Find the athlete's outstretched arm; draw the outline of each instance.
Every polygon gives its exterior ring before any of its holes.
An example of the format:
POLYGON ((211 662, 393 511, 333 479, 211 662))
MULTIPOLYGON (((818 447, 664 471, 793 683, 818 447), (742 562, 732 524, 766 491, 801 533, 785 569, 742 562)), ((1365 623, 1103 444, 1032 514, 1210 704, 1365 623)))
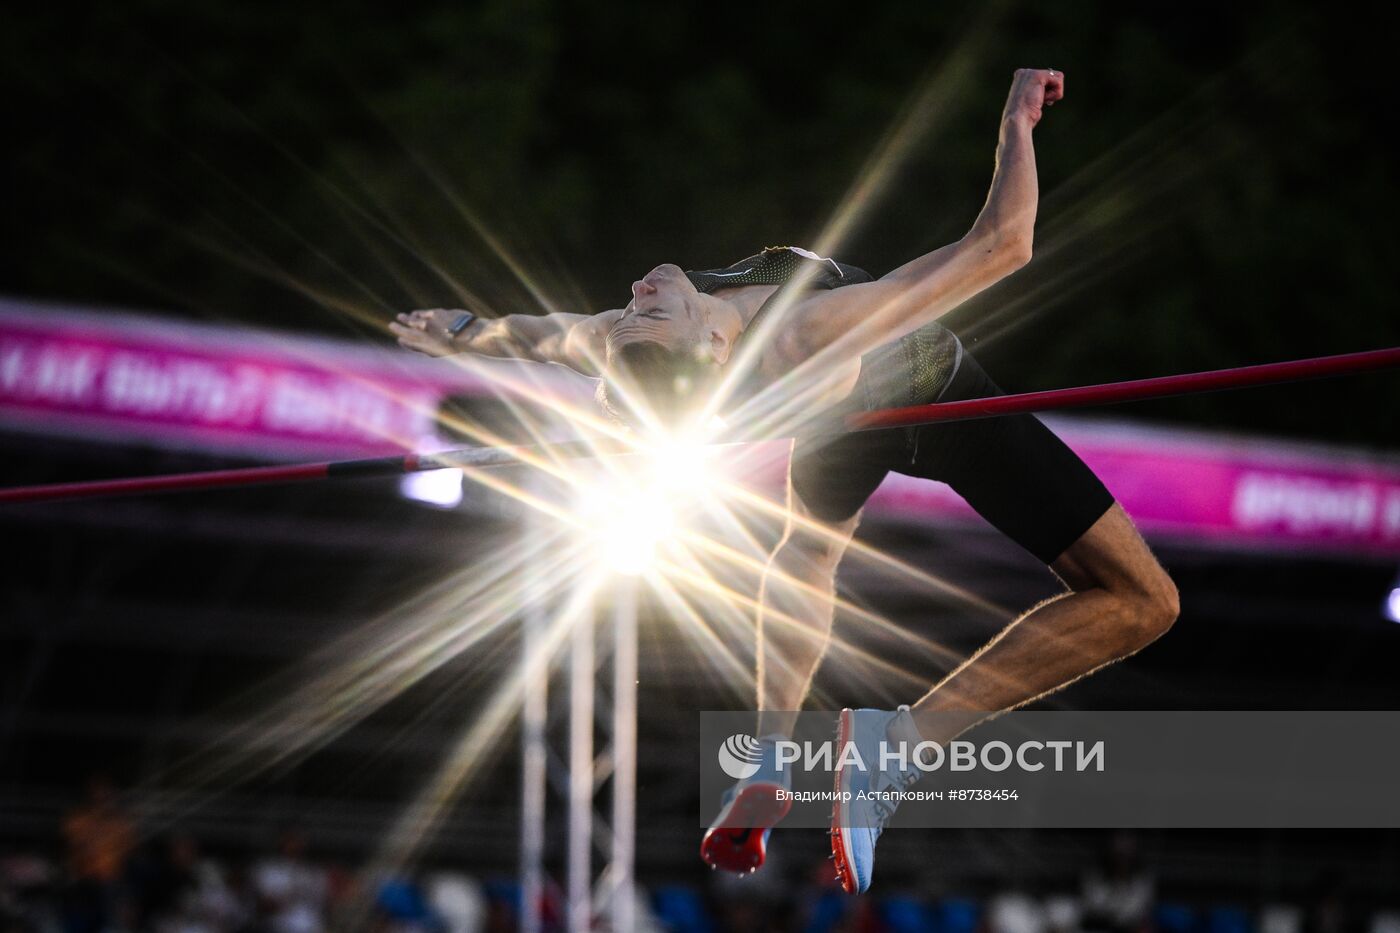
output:
POLYGON ((931 321, 1023 266, 1030 259, 1039 190, 1031 132, 1046 109, 1064 96, 1064 75, 1050 70, 1017 70, 1002 117, 994 174, 988 198, 968 233, 962 239, 903 265, 877 281, 820 293, 794 310, 796 326, 791 328, 794 355, 807 358, 829 349, 834 354, 854 356, 899 337, 931 321))
POLYGON ((591 315, 559 313, 543 315, 510 315, 493 319, 478 318, 456 336, 447 330, 462 312, 448 309, 433 309, 401 314, 389 326, 401 346, 432 356, 445 356, 463 353, 565 365, 587 376, 597 376, 603 357, 605 337, 622 312, 613 310, 591 315))

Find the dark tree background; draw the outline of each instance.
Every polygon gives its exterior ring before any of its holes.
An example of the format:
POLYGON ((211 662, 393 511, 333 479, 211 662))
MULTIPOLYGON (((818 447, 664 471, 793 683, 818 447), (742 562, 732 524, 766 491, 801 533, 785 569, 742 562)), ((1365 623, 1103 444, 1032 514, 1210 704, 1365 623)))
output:
MULTIPOLYGON (((630 281, 659 261, 714 267, 775 243, 812 244, 902 113, 912 128, 836 253, 877 273, 961 235, 976 214, 990 177, 998 114, 1015 66, 1052 66, 1066 71, 1068 96, 1036 130, 1043 196, 1035 264, 952 318, 1006 387, 1024 390, 1400 344, 1394 296, 1396 186, 1390 145, 1396 82, 1389 27, 1343 7, 1308 4, 931 3, 635 4, 495 0, 472 4, 203 4, 143 0, 99 8, 55 4, 27 10, 0 31, 7 179, 0 289, 11 295, 144 308, 258 325, 382 336, 394 310, 469 302, 500 312, 538 309, 541 294, 567 310, 596 310, 624 303, 630 281)), ((1380 375, 1133 407, 1135 415, 1394 447, 1400 376, 1380 375)))

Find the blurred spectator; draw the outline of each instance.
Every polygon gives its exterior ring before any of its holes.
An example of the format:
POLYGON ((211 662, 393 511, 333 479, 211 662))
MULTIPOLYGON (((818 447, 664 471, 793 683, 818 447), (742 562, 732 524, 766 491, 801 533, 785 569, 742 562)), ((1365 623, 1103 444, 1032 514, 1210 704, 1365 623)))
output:
POLYGON ((252 881, 260 917, 265 919, 267 929, 273 933, 320 933, 325 927, 325 913, 327 894, 327 872, 306 860, 306 839, 303 832, 294 828, 284 832, 280 841, 278 855, 263 860, 254 867, 252 881))
POLYGON ((1155 884, 1153 878, 1141 865, 1135 836, 1128 833, 1118 833, 1113 836, 1100 865, 1085 876, 1082 887, 1082 912, 1079 927, 1085 931, 1103 931, 1107 933, 1137 933, 1148 928, 1155 897, 1155 884))
POLYGON ((987 910, 987 926, 989 933, 1046 933, 1048 922, 1045 909, 1038 901, 1021 892, 1008 892, 999 895, 992 899, 987 910))
POLYGON ((112 783, 105 776, 95 775, 89 780, 85 802, 70 810, 63 821, 62 832, 66 844, 70 885, 65 901, 65 929, 71 933, 99 933, 118 921, 125 906, 121 884, 135 841, 135 825, 120 809, 112 783))
POLYGON ((1303 925, 1303 912, 1295 906, 1287 904, 1268 904, 1261 910, 1258 925, 1259 933, 1302 933, 1303 925))
POLYGON ((1051 933, 1077 933, 1080 927, 1081 906, 1077 898, 1067 895, 1056 895, 1047 898, 1044 905, 1047 928, 1051 933))
POLYGON ((216 862, 201 858, 196 840, 188 834, 176 833, 167 840, 162 860, 145 897, 147 923, 142 926, 163 933, 219 933, 240 928, 249 919, 249 908, 229 884, 224 870, 216 862))
POLYGON ((439 872, 429 878, 427 883, 428 899, 433 909, 442 920, 448 933, 478 933, 485 928, 488 907, 485 896, 479 884, 473 879, 461 873, 449 872, 439 872))

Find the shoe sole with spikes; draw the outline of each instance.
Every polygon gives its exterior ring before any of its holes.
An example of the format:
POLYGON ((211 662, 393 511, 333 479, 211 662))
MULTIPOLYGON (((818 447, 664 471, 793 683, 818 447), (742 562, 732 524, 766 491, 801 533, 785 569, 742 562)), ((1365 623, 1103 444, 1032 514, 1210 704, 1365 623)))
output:
MULTIPOLYGON (((849 839, 843 828, 845 813, 841 797, 842 772, 837 767, 834 787, 835 799, 829 836, 836 875, 846 893, 851 894, 859 893, 852 862, 853 856, 849 849, 849 839)), ((844 749, 851 740, 854 728, 854 713, 848 708, 841 711, 838 724, 837 749, 844 749)))
POLYGON ((766 832, 785 817, 791 808, 791 800, 778 797, 782 787, 775 783, 757 783, 743 787, 703 836, 700 856, 713 869, 720 869, 740 874, 749 874, 761 867, 766 859, 766 832))

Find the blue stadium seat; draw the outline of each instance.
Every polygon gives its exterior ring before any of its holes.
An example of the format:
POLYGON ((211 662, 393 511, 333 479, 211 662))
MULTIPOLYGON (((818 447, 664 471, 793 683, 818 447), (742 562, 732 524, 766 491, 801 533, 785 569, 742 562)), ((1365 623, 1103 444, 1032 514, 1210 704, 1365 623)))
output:
POLYGON ((400 879, 390 879, 381 884, 376 894, 375 905, 389 919, 403 923, 436 928, 435 918, 420 888, 411 882, 400 879))
POLYGON ((1252 916, 1246 909, 1235 906, 1218 906, 1210 909, 1206 914, 1205 927, 1205 933, 1253 933, 1254 927, 1252 916))
POLYGON ((837 925, 844 918, 847 911, 854 902, 849 896, 842 893, 828 892, 820 897, 814 906, 811 917, 803 933, 826 933, 837 925))
POLYGON ((1195 933, 1196 916, 1193 909, 1185 905, 1173 903, 1161 903, 1156 907, 1153 918, 1155 927, 1158 933, 1195 933))
POLYGON ((503 879, 493 879, 485 882, 484 889, 486 896, 490 901, 507 905, 513 914, 518 916, 521 910, 523 894, 522 885, 518 881, 503 879))
POLYGON ((698 892, 690 887, 674 885, 657 888, 653 893, 652 900, 657 919, 673 933, 713 933, 714 924, 698 892))
POLYGON ((902 897, 896 896, 883 901, 880 906, 880 914, 884 929, 889 933, 928 933, 935 929, 932 911, 924 902, 912 897, 902 897))
POLYGON ((961 898, 947 898, 938 902, 933 911, 935 925, 930 929, 936 929, 940 933, 977 933, 981 917, 981 909, 979 904, 971 899, 961 898))

